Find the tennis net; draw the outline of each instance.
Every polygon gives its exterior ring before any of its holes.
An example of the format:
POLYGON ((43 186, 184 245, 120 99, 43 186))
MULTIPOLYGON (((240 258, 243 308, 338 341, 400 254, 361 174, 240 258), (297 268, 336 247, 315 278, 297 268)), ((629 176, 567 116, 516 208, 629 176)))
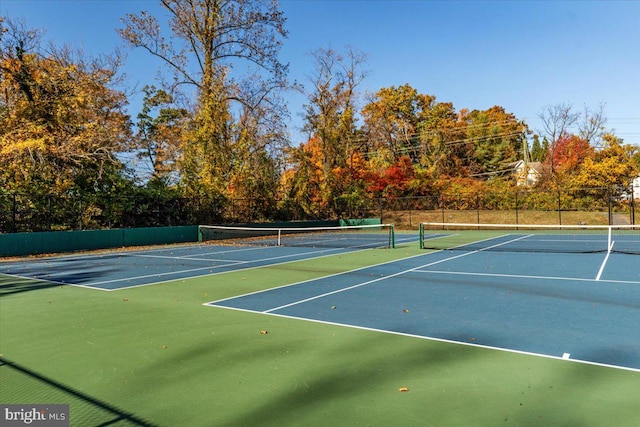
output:
POLYGON ((512 224, 476 224, 454 223, 421 223, 419 231, 420 235, 420 247, 424 249, 440 250, 525 252, 570 253, 607 253, 611 252, 640 255, 640 225, 534 225, 512 224))
POLYGON ((395 248, 394 237, 394 228, 392 224, 375 224, 373 225, 337 226, 329 227, 244 227, 209 225, 201 225, 199 229, 201 241, 215 241, 220 244, 256 246, 292 246, 365 249, 363 248, 395 248))

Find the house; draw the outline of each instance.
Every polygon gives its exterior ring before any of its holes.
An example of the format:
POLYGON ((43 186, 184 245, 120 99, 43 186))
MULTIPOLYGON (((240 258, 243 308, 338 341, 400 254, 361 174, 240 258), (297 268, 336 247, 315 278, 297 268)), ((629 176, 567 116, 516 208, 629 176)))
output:
POLYGON ((619 196, 620 200, 626 200, 628 201, 633 200, 637 203, 640 202, 640 175, 639 175, 633 179, 631 183, 630 187, 624 188, 621 191, 619 196))
POLYGON ((520 160, 513 164, 513 174, 516 180, 516 184, 519 186, 525 186, 529 187, 534 185, 541 178, 542 164, 539 162, 527 162, 520 160))
POLYGON ((632 184, 632 189, 633 199, 637 201, 640 201, 640 175, 637 176, 637 177, 633 179, 632 184))

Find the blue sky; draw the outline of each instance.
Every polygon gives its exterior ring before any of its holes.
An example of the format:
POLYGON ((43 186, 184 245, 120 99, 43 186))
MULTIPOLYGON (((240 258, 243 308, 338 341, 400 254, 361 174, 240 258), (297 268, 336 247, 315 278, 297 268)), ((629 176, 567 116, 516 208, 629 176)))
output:
MULTIPOLYGON (((628 143, 640 144, 640 1, 536 1, 316 0, 281 0, 280 4, 287 18, 288 37, 281 52, 281 61, 290 64, 290 79, 305 83, 312 70, 310 51, 320 48, 344 49, 348 45, 368 55, 367 78, 360 88, 362 92, 374 92, 381 88, 408 83, 420 92, 436 96, 438 101, 452 102, 456 109, 485 109, 497 104, 527 122, 534 132, 541 129, 538 115, 547 105, 570 104, 578 111, 604 103, 607 126, 628 143)), ((163 13, 156 0, 0 0, 0 15, 25 19, 29 27, 47 29, 46 38, 58 44, 69 43, 93 54, 107 53, 123 45, 115 31, 124 15, 144 10, 159 15, 163 13)), ((127 49, 128 58, 125 69, 131 85, 141 87, 152 82, 158 68, 145 51, 127 49)), ((300 126, 304 97, 291 95, 289 99, 293 140, 299 143, 301 137, 295 128, 300 126)), ((134 118, 139 110, 139 99, 132 98, 131 113, 134 118)))

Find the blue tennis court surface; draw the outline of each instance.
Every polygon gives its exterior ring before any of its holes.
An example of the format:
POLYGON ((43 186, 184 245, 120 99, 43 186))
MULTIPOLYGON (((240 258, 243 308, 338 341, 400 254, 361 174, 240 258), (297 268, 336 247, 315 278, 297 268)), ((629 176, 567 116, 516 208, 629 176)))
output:
POLYGON ((640 371, 640 269, 635 255, 615 254, 543 254, 453 250, 430 253, 328 277, 225 300, 211 302, 206 305, 337 324, 467 344, 574 360, 640 371))
MULTIPOLYGON (((169 281, 223 273, 243 269, 254 268, 367 249, 379 244, 360 240, 346 242, 341 246, 330 246, 328 241, 304 242, 311 246, 228 246, 204 245, 176 246, 166 248, 132 251, 122 251, 91 255, 83 254, 23 260, 15 262, 0 263, 0 273, 31 279, 45 280, 54 283, 87 287, 105 290, 115 290, 169 281)), ((399 235, 396 239, 400 242, 417 244, 417 237, 413 235, 399 235)))

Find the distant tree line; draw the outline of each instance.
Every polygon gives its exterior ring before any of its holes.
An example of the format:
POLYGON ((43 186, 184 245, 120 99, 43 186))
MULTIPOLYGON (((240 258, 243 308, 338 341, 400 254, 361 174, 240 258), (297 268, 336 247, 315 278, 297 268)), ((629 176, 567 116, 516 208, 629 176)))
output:
POLYGON ((103 218, 93 226, 134 226, 146 223, 140 218, 144 201, 155 200, 157 210, 172 210, 170 222, 221 222, 240 218, 239 211, 252 220, 331 218, 361 212, 366 200, 421 196, 436 197, 464 188, 479 188, 488 193, 515 190, 514 165, 518 160, 537 165, 539 176, 533 189, 599 188, 623 192, 640 170, 640 149, 625 143, 607 128, 603 107, 576 112, 570 105, 549 106, 539 114, 544 128, 534 134, 525 122, 498 105, 485 110, 456 109, 452 103, 438 101, 434 95, 420 93, 409 84, 381 88, 376 93, 362 94, 359 89, 366 78, 366 55, 355 49, 337 50, 320 48, 312 52, 313 72, 305 84, 287 82, 287 65, 280 62, 278 54, 287 36, 286 18, 276 3, 266 0, 160 0, 169 17, 166 22, 146 12, 124 16, 119 33, 136 54, 148 54, 164 64, 160 78, 142 87, 142 106, 135 119, 127 113, 128 91, 122 74, 123 56, 118 52, 93 56, 68 46, 44 45, 43 33, 7 16, 0 20, 0 214, 14 216, 18 200, 27 200, 34 212, 47 212, 49 222, 54 211, 74 212, 88 225, 92 218, 103 218), (303 111, 305 143, 292 145, 286 124, 290 114, 284 99, 287 91, 299 91, 307 95, 303 111), (64 205, 65 200, 83 201, 80 206, 64 205), (117 221, 104 219, 120 211, 117 221))

